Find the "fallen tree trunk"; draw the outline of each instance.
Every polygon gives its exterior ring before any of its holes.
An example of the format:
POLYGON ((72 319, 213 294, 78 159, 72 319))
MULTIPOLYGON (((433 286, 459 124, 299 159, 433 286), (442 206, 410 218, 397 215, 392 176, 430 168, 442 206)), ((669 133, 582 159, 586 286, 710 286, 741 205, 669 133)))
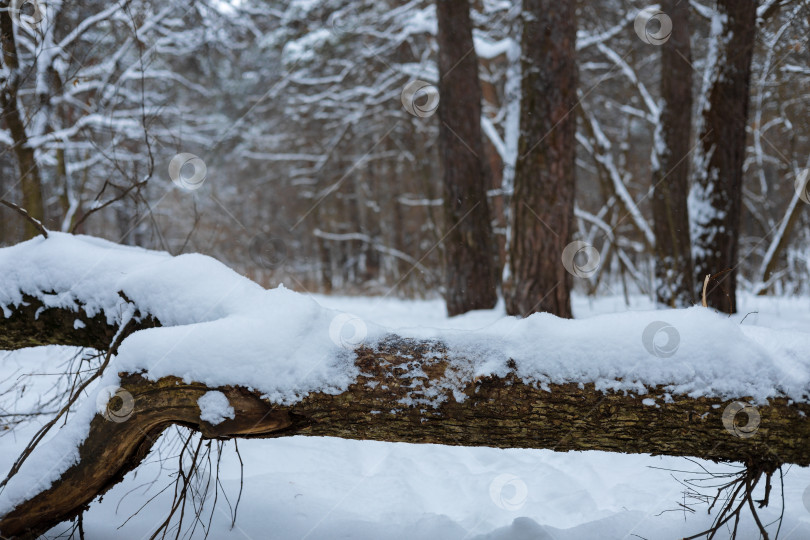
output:
MULTIPOLYGON (((313 393, 291 406, 276 406, 250 390, 235 387, 215 388, 226 395, 236 415, 214 426, 202 420, 197 400, 212 388, 170 377, 151 382, 138 374, 122 374, 122 388, 133 396, 134 410, 125 422, 108 421, 101 413, 92 421, 89 435, 80 448, 80 461, 68 469, 50 489, 34 495, 0 520, 0 532, 6 537, 32 538, 62 521, 74 517, 142 461, 161 432, 174 423, 200 431, 204 437, 223 439, 235 437, 330 436, 354 439, 512 448, 541 448, 559 451, 586 450, 692 456, 713 460, 763 464, 775 467, 783 463, 810 464, 810 405, 778 398, 757 409, 762 421, 754 437, 738 437, 723 424, 724 400, 676 396, 664 401, 664 390, 658 387, 645 396, 598 392, 592 384, 551 385, 548 391, 524 383, 514 375, 467 380, 462 397, 447 389, 444 395, 431 395, 437 406, 409 404, 415 386, 431 387, 430 382, 461 376, 451 363, 435 353, 444 349, 440 343, 389 337, 373 348, 358 348, 355 362, 362 374, 346 391, 336 395, 313 393), (655 399, 654 405, 642 400, 655 399)), ((42 334, 36 342, 50 341, 42 334)))
MULTIPOLYGON (((504 360, 495 370, 480 369, 482 352, 476 348, 477 358, 466 357, 472 349, 454 349, 450 339, 415 339, 383 334, 347 352, 346 366, 354 374, 344 386, 304 391, 293 399, 270 401, 262 391, 239 386, 216 387, 173 376, 180 368, 166 361, 171 371, 149 377, 149 372, 120 373, 120 386, 132 409, 113 419, 108 412, 85 416, 90 431, 78 448, 78 461, 65 462, 57 479, 47 487, 25 487, 33 492, 17 497, 0 520, 0 535, 7 538, 33 538, 57 524, 80 514, 95 498, 112 487, 143 460, 160 434, 172 424, 192 428, 207 438, 225 439, 306 435, 383 441, 453 445, 646 453, 740 462, 768 473, 782 464, 810 465, 810 405, 807 398, 792 400, 778 392, 755 408, 747 404, 749 396, 693 397, 658 383, 617 387, 640 389, 637 393, 611 391, 589 379, 543 384, 525 375, 526 359, 504 360), (215 425, 203 419, 198 399, 211 390, 223 392, 235 414, 215 425)), ((49 288, 70 266, 53 266, 37 286, 13 291, 13 274, 0 290, 0 350, 46 345, 67 345, 107 350, 120 343, 132 349, 137 337, 170 330, 159 321, 171 323, 172 309, 155 316, 126 287, 143 296, 143 285, 166 275, 165 264, 185 264, 180 258, 148 255, 153 274, 128 273, 123 286, 130 294, 75 285, 90 274, 102 288, 117 287, 114 280, 96 276, 123 274, 117 258, 133 253, 113 251, 63 282, 58 292, 49 288), (116 334, 123 323, 128 333, 143 330, 128 338, 116 334), (122 303, 99 312, 99 305, 113 306, 111 298, 122 303)), ((605 343, 597 336, 577 333, 595 327, 567 320, 577 331, 563 336, 590 338, 590 345, 571 349, 571 354, 599 354, 601 363, 617 350, 631 358, 634 353, 624 341, 605 343)), ((84 241, 54 235, 56 239, 30 245, 30 253, 18 249, 4 270, 0 256, 0 275, 11 275, 27 256, 32 259, 49 245, 73 247, 84 241)), ((680 321, 686 351, 702 350, 717 337, 712 330, 737 331, 734 324, 706 329, 710 341, 697 343, 687 320, 702 319, 701 311, 689 311, 680 321)), ((553 350, 546 350, 552 336, 544 335, 536 341, 538 365, 553 370, 553 350)), ((251 344, 237 341, 222 352, 194 349, 200 355, 227 354, 236 365, 240 355, 247 355, 251 344)), ((231 312, 212 304, 185 323, 191 326, 215 312, 217 320, 231 312)), ((263 363, 282 378, 291 366, 269 353, 263 363)), ((560 331, 557 320, 534 318, 547 326, 522 326, 520 331, 560 331)), ((190 305, 203 295, 197 287, 169 305, 190 305)), ((749 377, 782 387, 759 366, 749 377)), ((239 297, 238 305, 267 292, 255 286, 239 297)), ((323 327, 306 327, 296 343, 301 346, 323 327)), ((633 376, 632 365, 620 370, 612 364, 617 382, 633 376)), ((203 272, 217 272, 239 285, 242 279, 213 265, 203 272)), ((290 298, 276 295, 262 309, 285 304, 290 298)), ((707 380, 713 373, 699 371, 693 360, 683 365, 707 380)), ((801 362, 785 372, 804 381, 801 362)), ((746 350, 719 348, 717 355, 732 349, 743 355, 746 350)), ((226 333, 240 327, 215 327, 226 333)), ((205 333, 211 333, 211 323, 204 323, 205 333)))

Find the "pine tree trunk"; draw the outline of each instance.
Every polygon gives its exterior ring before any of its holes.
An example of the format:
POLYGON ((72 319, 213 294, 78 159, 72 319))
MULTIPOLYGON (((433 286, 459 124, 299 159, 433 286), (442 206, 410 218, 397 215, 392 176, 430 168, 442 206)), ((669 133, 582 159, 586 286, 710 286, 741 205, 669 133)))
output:
POLYGON ((443 165, 444 185, 446 302, 449 315, 457 315, 471 310, 493 308, 497 300, 497 274, 495 262, 496 253, 486 190, 489 174, 483 147, 481 127, 481 91, 478 76, 478 62, 472 39, 472 24, 467 0, 437 0, 439 59, 439 118, 440 122, 439 141, 443 165))
POLYGON ((736 312, 737 269, 739 262, 739 240, 743 179, 743 164, 745 158, 751 64, 756 32, 756 18, 757 2, 753 0, 718 0, 717 7, 723 28, 714 45, 718 47, 715 66, 710 66, 709 81, 710 87, 702 113, 702 127, 699 132, 698 165, 690 203, 690 211, 694 224, 695 264, 700 288, 706 275, 716 276, 707 287, 707 301, 709 306, 730 313, 736 312))
POLYGON ((662 106, 658 125, 656 129, 652 176, 653 192, 652 203, 656 256, 656 296, 659 303, 672 307, 686 307, 695 304, 694 268, 692 257, 687 200, 689 189, 689 162, 687 158, 690 152, 693 71, 691 56, 689 15, 690 5, 683 0, 663 0, 660 9, 672 19, 672 35, 661 47, 661 84, 662 106))
POLYGON ((561 262, 563 251, 570 240, 573 219, 574 201, 576 106, 577 75, 575 60, 576 25, 574 0, 523 0, 524 27, 522 36, 522 90, 519 149, 515 172, 512 205, 513 226, 510 242, 510 282, 504 286, 508 314, 525 316, 538 311, 550 312, 562 317, 571 317, 570 292, 572 279, 561 262))

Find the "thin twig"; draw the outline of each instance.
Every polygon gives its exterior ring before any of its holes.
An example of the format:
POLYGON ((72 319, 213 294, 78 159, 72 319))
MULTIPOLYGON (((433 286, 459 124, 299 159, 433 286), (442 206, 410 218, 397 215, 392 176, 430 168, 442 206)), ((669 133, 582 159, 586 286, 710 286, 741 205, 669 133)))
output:
POLYGON ((4 199, 0 198, 0 203, 13 210, 16 212, 36 227, 45 238, 48 238, 48 231, 41 222, 29 214, 29 212, 23 208, 11 202, 4 199))
POLYGON ((147 184, 147 179, 140 182, 133 184, 126 188, 118 195, 100 205, 93 208, 84 213, 80 219, 70 228, 70 233, 75 234, 79 226, 80 226, 91 216, 95 213, 123 199, 133 190, 139 190, 147 184))

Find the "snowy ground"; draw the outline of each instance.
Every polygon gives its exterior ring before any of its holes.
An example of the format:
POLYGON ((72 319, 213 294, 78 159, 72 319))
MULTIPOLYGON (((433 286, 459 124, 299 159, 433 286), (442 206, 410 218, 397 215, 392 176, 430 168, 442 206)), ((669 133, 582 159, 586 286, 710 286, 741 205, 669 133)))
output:
MULTIPOLYGON (((213 511, 210 538, 262 539, 266 538, 449 539, 552 539, 677 538, 696 533, 710 524, 705 505, 696 505, 694 515, 679 508, 684 489, 677 481, 700 477, 698 464, 683 459, 601 453, 557 453, 539 450, 501 450, 486 448, 461 448, 294 437, 288 439, 239 441, 239 449, 245 465, 245 482, 236 525, 232 529, 230 510, 223 493, 233 502, 239 490, 239 464, 231 442, 224 450, 220 467, 222 489, 217 509, 213 511)), ((171 483, 178 449, 175 433, 170 430, 144 465, 92 506, 84 520, 86 539, 145 538, 165 518, 173 488, 160 492, 171 483), (149 501, 147 506, 125 524, 128 518, 149 501)), ((480 329, 490 326, 504 314, 498 309, 447 320, 442 302, 316 296, 316 300, 327 307, 344 310, 386 327, 480 329)), ((54 348, 0 355, 0 405, 4 410, 25 411, 37 393, 48 389, 55 379, 47 375, 25 378, 25 393, 17 382, 20 373, 54 373, 70 350, 54 348)), ((741 315, 734 318, 743 324, 807 331, 810 327, 810 299, 742 297, 741 315)), ((810 470, 791 467, 785 477, 785 517, 779 539, 810 539, 810 470)), ((12 433, 0 434, 0 471, 6 470, 35 427, 29 424, 12 433)), ((578 319, 627 309, 622 298, 610 297, 592 301, 580 297, 574 303, 578 319)), ((762 514, 767 521, 777 517, 781 509, 778 485, 770 508, 762 514)), ((651 309, 643 298, 634 298, 630 309, 651 309)), ((746 523, 744 538, 757 538, 750 523, 746 523)), ((701 463, 714 472, 728 469, 711 463, 701 463)), ((52 531, 52 537, 69 528, 67 524, 52 531)), ((205 510, 203 521, 207 527, 210 505, 205 510)), ((205 536, 201 524, 193 537, 205 536)))

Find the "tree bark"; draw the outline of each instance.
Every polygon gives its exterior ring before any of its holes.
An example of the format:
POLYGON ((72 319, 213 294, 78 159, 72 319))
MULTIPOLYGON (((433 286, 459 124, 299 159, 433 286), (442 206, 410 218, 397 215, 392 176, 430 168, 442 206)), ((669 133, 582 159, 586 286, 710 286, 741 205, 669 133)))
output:
POLYGON ((439 140, 443 166, 443 177, 445 231, 444 248, 446 290, 445 295, 448 314, 452 316, 476 309, 490 309, 496 304, 498 281, 495 244, 486 192, 489 171, 485 157, 480 123, 481 117, 481 90, 478 74, 478 60, 474 49, 468 0, 437 0, 439 60, 439 95, 441 100, 438 111, 440 123, 439 140))
MULTIPOLYGON (((33 148, 30 147, 24 122, 19 108, 18 93, 21 78, 10 3, 6 0, 1 0, 0 5, 0 40, 2 44, 2 56, 7 78, 0 77, 0 107, 2 107, 2 119, 9 131, 14 143, 14 151, 20 176, 21 200, 20 206, 26 210, 31 216, 40 221, 44 221, 44 204, 41 179, 33 148)), ((40 233, 37 227, 26 221, 24 232, 26 238, 32 238, 40 233)))
POLYGON ((690 6, 686 0, 662 0, 661 9, 672 21, 672 32, 670 37, 661 47, 661 86, 662 106, 658 126, 656 127, 652 176, 653 191, 652 204, 654 225, 656 260, 655 273, 657 302, 672 307, 686 307, 695 304, 694 267, 692 257, 687 199, 689 191, 689 161, 687 157, 690 152, 692 97, 692 75, 689 14, 690 6))
POLYGON ((512 233, 510 241, 510 276, 504 287, 507 313, 524 316, 540 310, 564 317, 571 317, 570 291, 573 280, 561 262, 563 251, 570 239, 574 212, 575 137, 576 123, 575 113, 577 76, 575 60, 576 29, 575 4, 574 0, 523 0, 522 62, 522 89, 519 148, 514 179, 514 193, 512 199, 512 233))
MULTIPOLYGON (((61 345, 92 348, 98 350, 106 350, 113 341, 118 327, 109 323, 102 312, 91 317, 84 310, 82 305, 77 303, 73 309, 50 309, 38 299, 26 294, 22 294, 22 304, 12 309, 10 315, 0 318, 0 350, 14 350, 29 347, 53 345, 61 345)), ((142 329, 160 326, 160 322, 153 317, 136 312, 133 321, 129 326, 129 333, 142 329)))
POLYGON ((702 127, 699 132, 697 167, 690 205, 694 228, 695 265, 700 287, 706 274, 716 276, 710 283, 706 293, 708 305, 722 311, 732 313, 737 309, 736 295, 740 221, 742 205, 743 165, 745 158, 751 64, 756 32, 757 0, 717 0, 717 8, 722 24, 722 32, 717 37, 713 46, 717 47, 716 64, 708 68, 710 86, 702 113, 702 127))

